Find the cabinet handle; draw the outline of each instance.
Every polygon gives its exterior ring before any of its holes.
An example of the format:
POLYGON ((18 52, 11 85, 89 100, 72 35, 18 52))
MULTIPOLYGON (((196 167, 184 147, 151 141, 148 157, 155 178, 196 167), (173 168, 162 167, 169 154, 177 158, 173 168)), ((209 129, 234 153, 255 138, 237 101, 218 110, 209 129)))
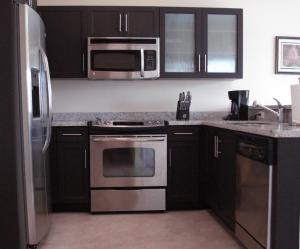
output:
POLYGON ((125 17, 125 32, 128 32, 128 15, 126 12, 125 17))
POLYGON ((214 136, 214 157, 218 159, 220 154, 221 154, 223 153, 219 151, 219 144, 221 141, 218 136, 214 136))
POLYGON ((84 166, 86 170, 87 167, 87 155, 86 150, 85 148, 84 161, 85 159, 85 163, 84 166))
POLYGON ((188 133, 181 133, 177 132, 179 133, 172 133, 175 135, 192 135, 194 134, 190 132, 188 133))
POLYGON ((205 59, 205 72, 207 72, 207 55, 206 53, 204 57, 205 59))
POLYGON ((85 55, 83 52, 82 57, 82 71, 84 74, 85 70, 85 55))
POLYGON ((62 136, 80 136, 84 135, 80 133, 77 134, 73 133, 75 134, 67 133, 63 133, 62 136))
MULTIPOLYGON (((216 155, 218 159, 219 157, 219 138, 220 137, 216 136, 216 144, 217 150, 216 155)), ((206 71, 206 70, 205 69, 205 71, 206 71)))
POLYGON ((173 149, 169 148, 169 168, 172 168, 172 160, 171 162, 172 158, 172 150, 173 149))
POLYGON ((216 138, 217 138, 216 141, 217 153, 216 154, 218 159, 220 154, 221 156, 222 152, 220 151, 219 150, 219 144, 222 143, 222 139, 221 141, 217 135, 216 138))
POLYGON ((214 157, 217 158, 217 149, 216 142, 217 140, 215 135, 214 138, 214 157))
POLYGON ((119 17, 119 32, 122 32, 122 15, 120 12, 119 17))
POLYGON ((201 70, 201 54, 199 54, 198 57, 198 71, 200 74, 201 70))
POLYGON ((125 17, 125 31, 127 34, 128 30, 128 15, 126 12, 125 17))
POLYGON ((144 49, 142 49, 140 50, 141 58, 141 77, 144 78, 145 70, 145 66, 144 53, 144 49))

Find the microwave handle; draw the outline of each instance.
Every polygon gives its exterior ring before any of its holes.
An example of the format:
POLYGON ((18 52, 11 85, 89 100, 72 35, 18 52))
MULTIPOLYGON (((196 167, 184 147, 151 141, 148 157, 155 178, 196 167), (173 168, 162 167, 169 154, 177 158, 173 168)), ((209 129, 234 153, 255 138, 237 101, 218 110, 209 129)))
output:
POLYGON ((144 58, 144 49, 142 49, 140 50, 141 54, 141 76, 143 79, 145 71, 144 58))

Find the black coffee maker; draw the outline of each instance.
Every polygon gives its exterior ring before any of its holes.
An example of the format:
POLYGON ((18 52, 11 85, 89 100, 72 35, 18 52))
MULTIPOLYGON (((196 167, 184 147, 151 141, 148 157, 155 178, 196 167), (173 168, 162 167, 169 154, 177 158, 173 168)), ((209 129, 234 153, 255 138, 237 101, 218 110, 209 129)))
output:
POLYGON ((226 118, 226 120, 248 120, 248 108, 249 94, 249 90, 242 90, 238 91, 229 91, 228 94, 229 98, 231 101, 231 112, 226 118))

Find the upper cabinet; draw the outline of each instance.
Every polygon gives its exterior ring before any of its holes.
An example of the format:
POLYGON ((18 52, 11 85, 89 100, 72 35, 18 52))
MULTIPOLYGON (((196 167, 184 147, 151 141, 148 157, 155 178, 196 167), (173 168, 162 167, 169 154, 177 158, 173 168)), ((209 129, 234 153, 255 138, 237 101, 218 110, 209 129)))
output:
POLYGON ((46 32, 46 47, 49 63, 51 75, 52 78, 82 78, 86 77, 86 35, 87 37, 86 28, 86 16, 84 11, 79 7, 40 7, 39 11, 45 24, 46 32))
POLYGON ((242 10, 238 9, 206 9, 184 8, 162 8, 160 16, 161 24, 161 77, 170 78, 242 78, 243 72, 243 47, 242 10))
POLYGON ((90 8, 89 13, 89 36, 100 37, 112 37, 121 36, 123 33, 123 16, 121 8, 97 7, 95 8, 90 8))
POLYGON ((89 36, 100 37, 121 37, 125 36, 134 37, 159 37, 159 8, 143 7, 128 7, 124 8, 120 7, 94 7, 89 9, 89 36))
POLYGON ((55 7, 38 7, 46 28, 46 45, 52 78, 86 78, 87 52, 87 37, 160 37, 161 78, 242 78, 243 74, 243 11, 239 9, 182 8, 130 7, 91 7, 57 6, 55 7))
POLYGON ((196 59, 196 55, 200 53, 200 48, 201 34, 197 33, 197 28, 199 25, 201 17, 201 13, 197 9, 165 8, 161 10, 161 61, 161 77, 170 77, 174 78, 181 77, 199 77, 198 62, 196 59))

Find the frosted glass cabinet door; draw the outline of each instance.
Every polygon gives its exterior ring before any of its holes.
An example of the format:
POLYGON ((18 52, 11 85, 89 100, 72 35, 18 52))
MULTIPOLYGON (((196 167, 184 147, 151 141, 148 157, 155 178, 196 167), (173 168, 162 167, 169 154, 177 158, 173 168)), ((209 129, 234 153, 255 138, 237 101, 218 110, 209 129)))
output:
POLYGON ((237 15, 223 14, 208 14, 207 19, 207 62, 206 60, 207 65, 206 72, 209 73, 236 73, 237 69, 237 15))
POLYGON ((195 14, 181 13, 166 13, 165 16, 165 73, 190 73, 195 72, 195 53, 196 49, 195 44, 195 26, 196 16, 195 14))

